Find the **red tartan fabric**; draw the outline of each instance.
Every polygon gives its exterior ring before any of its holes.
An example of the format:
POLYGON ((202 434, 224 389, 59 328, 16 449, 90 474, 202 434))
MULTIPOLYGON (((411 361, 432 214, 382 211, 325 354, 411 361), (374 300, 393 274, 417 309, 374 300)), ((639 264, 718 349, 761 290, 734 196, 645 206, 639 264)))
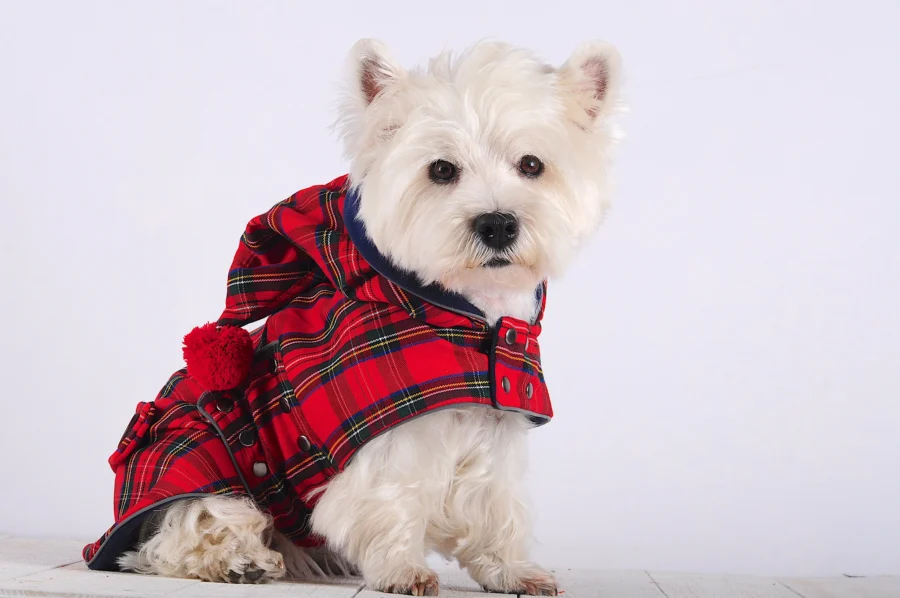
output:
MULTIPOLYGON (((177 498, 210 494, 247 494, 273 515, 277 529, 302 546, 320 542, 309 530, 309 516, 315 501, 308 496, 344 468, 365 442, 395 425, 436 409, 473 404, 525 413, 538 425, 550 420, 552 409, 541 369, 538 339, 543 303, 536 324, 505 318, 491 327, 474 313, 442 307, 421 297, 435 297, 433 289, 416 289, 406 277, 386 270, 380 257, 359 250, 367 243, 344 222, 348 193, 346 176, 329 183, 302 190, 248 223, 228 276, 226 306, 217 324, 242 326, 269 317, 252 335, 255 349, 254 364, 246 381, 232 391, 208 391, 181 369, 173 375, 152 403, 141 403, 109 463, 115 473, 115 524, 96 542, 85 547, 83 556, 92 569, 117 569, 115 559, 132 545, 140 523, 149 512, 177 498)), ((458 305, 458 300, 448 296, 440 305, 458 305)))

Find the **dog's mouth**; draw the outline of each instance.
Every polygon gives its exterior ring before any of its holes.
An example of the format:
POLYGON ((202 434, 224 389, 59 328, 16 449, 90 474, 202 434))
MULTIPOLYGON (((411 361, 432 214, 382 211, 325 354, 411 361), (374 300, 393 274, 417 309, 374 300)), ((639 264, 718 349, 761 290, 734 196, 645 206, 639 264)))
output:
POLYGON ((511 265, 512 263, 510 259, 499 257, 494 257, 487 261, 484 265, 484 267, 491 268, 500 268, 511 265))

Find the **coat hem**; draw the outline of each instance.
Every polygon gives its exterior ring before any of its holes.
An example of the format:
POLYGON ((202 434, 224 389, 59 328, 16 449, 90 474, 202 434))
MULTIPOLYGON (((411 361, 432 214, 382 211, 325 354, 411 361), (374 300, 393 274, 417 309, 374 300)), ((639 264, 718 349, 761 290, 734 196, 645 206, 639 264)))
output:
POLYGON ((213 495, 209 493, 187 493, 162 499, 137 511, 118 523, 110 532, 90 560, 86 560, 87 567, 92 570, 113 571, 120 571, 117 560, 123 553, 132 548, 141 525, 147 516, 154 511, 163 507, 176 500, 207 497, 213 495))

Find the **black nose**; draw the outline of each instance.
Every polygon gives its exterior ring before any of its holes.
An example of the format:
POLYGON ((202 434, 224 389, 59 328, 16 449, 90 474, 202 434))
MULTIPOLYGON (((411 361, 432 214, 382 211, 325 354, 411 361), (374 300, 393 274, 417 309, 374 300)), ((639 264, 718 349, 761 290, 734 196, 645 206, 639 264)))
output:
POLYGON ((476 233, 485 245, 497 250, 501 250, 511 245, 515 240, 519 231, 518 219, 512 214, 497 212, 493 212, 480 215, 474 221, 474 228, 476 233))

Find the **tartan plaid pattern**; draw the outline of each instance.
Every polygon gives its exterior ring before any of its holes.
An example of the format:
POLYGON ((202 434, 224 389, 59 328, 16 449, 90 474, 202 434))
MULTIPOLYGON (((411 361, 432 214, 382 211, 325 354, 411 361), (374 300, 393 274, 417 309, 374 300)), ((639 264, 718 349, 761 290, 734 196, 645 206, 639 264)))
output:
POLYGON ((552 417, 552 409, 541 366, 539 348, 537 337, 540 332, 540 323, 530 325, 509 317, 501 319, 497 326, 491 358, 494 405, 499 408, 547 415, 552 417))
POLYGON ((316 499, 310 495, 345 467, 358 449, 373 437, 416 416, 442 408, 474 404, 526 413, 537 426, 550 420, 552 411, 541 368, 538 341, 540 324, 504 318, 493 328, 481 319, 442 308, 421 298, 411 286, 398 284, 392 275, 375 270, 352 240, 344 221, 348 178, 341 177, 330 183, 302 190, 248 223, 228 276, 225 309, 217 323, 242 326, 269 317, 263 326, 251 333, 256 351, 253 369, 244 384, 231 391, 208 392, 182 370, 174 373, 153 402, 140 404, 109 463, 115 473, 115 524, 95 543, 84 547, 84 558, 93 569, 117 569, 115 559, 132 544, 140 522, 148 511, 178 497, 211 494, 247 494, 274 517, 276 528, 301 546, 320 543, 309 529, 309 517, 316 499))

